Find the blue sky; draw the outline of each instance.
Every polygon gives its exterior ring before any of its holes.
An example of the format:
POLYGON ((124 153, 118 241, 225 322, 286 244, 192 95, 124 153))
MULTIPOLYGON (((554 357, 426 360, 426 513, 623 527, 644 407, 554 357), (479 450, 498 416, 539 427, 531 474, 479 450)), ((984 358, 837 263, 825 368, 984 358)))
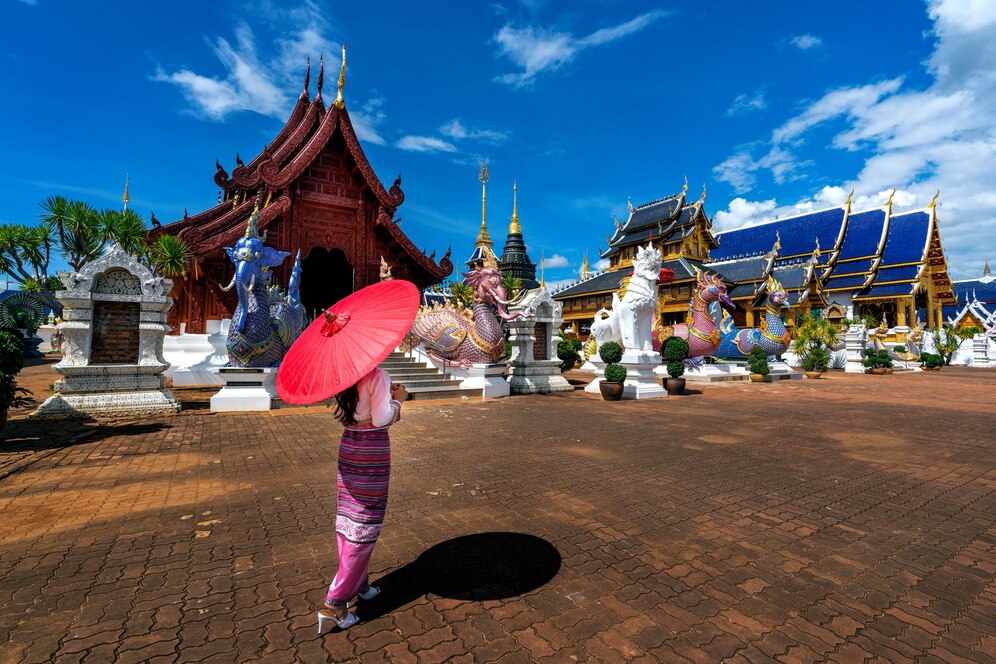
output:
POLYGON ((237 151, 247 162, 277 133, 301 87, 306 57, 325 53, 333 91, 341 41, 349 48, 345 99, 375 171, 388 185, 400 171, 407 200, 397 214, 418 246, 468 256, 480 221, 479 162, 489 161, 489 229, 503 243, 510 214, 512 179, 518 180, 520 217, 533 260, 546 252, 549 281, 570 280, 587 250, 593 257, 612 228, 613 213, 625 220, 627 196, 635 205, 678 191, 687 175, 692 197, 708 186, 707 211, 722 230, 843 201, 853 186, 858 204, 877 205, 896 186, 898 208, 925 205, 939 187, 942 234, 954 278, 976 277, 986 256, 996 259, 996 87, 996 3, 985 0, 935 0, 897 3, 701 2, 530 1, 417 3, 267 2, 80 3, 51 0, 0 0, 0 20, 6 28, 0 73, 6 103, 0 105, 0 123, 7 128, 0 168, 5 194, 0 202, 0 222, 35 222, 42 199, 60 193, 103 207, 119 206, 125 173, 131 174, 132 209, 167 222, 215 203, 214 159, 231 169, 237 151))

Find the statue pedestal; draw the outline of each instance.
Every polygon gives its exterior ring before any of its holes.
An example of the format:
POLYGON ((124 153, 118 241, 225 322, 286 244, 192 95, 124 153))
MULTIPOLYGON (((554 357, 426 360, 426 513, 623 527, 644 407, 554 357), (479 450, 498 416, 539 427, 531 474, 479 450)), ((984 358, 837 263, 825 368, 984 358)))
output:
POLYGON ((629 399, 663 398, 667 396, 667 392, 658 381, 654 370, 661 366, 662 359, 660 354, 652 351, 642 351, 626 350, 620 363, 627 368, 627 377, 624 383, 623 397, 629 399))
POLYGON ((769 361, 769 379, 774 380, 801 379, 805 376, 802 372, 794 371, 787 362, 780 360, 769 361))
POLYGON ((211 412, 258 411, 270 411, 272 399, 276 397, 275 385, 277 368, 248 368, 222 367, 217 370, 225 385, 218 393, 210 398, 211 412))
POLYGON ((592 357, 581 368, 581 370, 594 372, 595 376, 594 380, 589 383, 584 389, 585 392, 595 394, 601 394, 599 385, 604 379, 604 371, 605 363, 596 357, 592 357))
MULTIPOLYGON (((749 380, 749 374, 745 365, 732 362, 720 362, 713 364, 705 363, 695 368, 687 368, 683 377, 689 382, 704 382, 737 381, 749 380)), ((666 376, 666 368, 662 367, 664 376, 666 376)))
POLYGON ((171 365, 164 375, 172 379, 173 387, 209 387, 224 386, 224 381, 218 372, 228 361, 226 343, 229 319, 223 321, 213 320, 207 321, 207 334, 184 334, 167 336, 164 341, 164 356, 171 365))
POLYGON ((510 392, 510 385, 504 377, 505 364, 475 364, 468 370, 450 369, 451 376, 464 378, 460 384, 460 389, 475 390, 480 389, 484 398, 495 398, 509 396, 510 392))
POLYGON ((863 364, 864 356, 864 351, 868 343, 868 333, 866 328, 863 324, 851 325, 845 333, 844 339, 847 361, 845 368, 845 373, 865 373, 865 368, 863 364))

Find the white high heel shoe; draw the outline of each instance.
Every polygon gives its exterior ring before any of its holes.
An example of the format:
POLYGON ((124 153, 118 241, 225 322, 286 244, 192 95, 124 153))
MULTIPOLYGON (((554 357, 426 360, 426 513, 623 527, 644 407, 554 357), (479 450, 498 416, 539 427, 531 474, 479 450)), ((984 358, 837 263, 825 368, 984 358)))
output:
POLYGON ((318 632, 320 637, 323 634, 326 621, 331 621, 342 630, 345 630, 359 622, 358 615, 348 611, 346 617, 340 620, 333 615, 322 613, 320 610, 317 614, 318 620, 318 632))
POLYGON ((362 600, 370 600, 379 595, 381 591, 378 587, 369 584, 367 591, 358 593, 357 597, 362 600))

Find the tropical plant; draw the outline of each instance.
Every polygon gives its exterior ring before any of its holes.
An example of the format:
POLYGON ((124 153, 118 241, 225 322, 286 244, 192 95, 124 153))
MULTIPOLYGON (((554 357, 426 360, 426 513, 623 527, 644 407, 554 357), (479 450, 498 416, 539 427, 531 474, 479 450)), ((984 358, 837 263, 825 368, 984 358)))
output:
POLYGON ((582 341, 578 338, 574 338, 570 340, 570 342, 577 352, 578 350, 579 354, 584 345, 582 341))
POLYGON ((933 335, 935 349, 942 358, 945 365, 950 365, 953 355, 959 348, 963 340, 955 331, 953 325, 949 324, 945 324, 942 328, 932 328, 928 331, 933 335))
POLYGON ((665 341, 662 351, 663 359, 667 366, 667 371, 670 377, 675 378, 681 377, 685 371, 685 367, 683 360, 687 359, 690 348, 688 343, 685 339, 678 337, 671 337, 665 341))
POLYGON ((748 357, 748 367, 751 374, 758 374, 766 376, 771 372, 767 360, 767 355, 763 348, 756 346, 752 348, 748 357))
POLYGON ((837 370, 841 370, 846 368, 847 364, 847 358, 846 354, 840 353, 836 353, 831 356, 830 368, 837 370))
POLYGON ((24 344, 18 336, 10 332, 0 330, 0 411, 4 412, 11 407, 17 407, 25 405, 30 401, 23 395, 30 394, 27 390, 16 385, 16 376, 23 366, 24 344))
POLYGON ((522 288, 522 279, 510 273, 502 273, 502 284, 504 291, 505 289, 507 299, 511 300, 521 292, 522 288))
POLYGON ((625 381, 627 374, 627 368, 617 363, 622 359, 623 351, 621 345, 613 341, 609 341, 602 344, 599 349, 599 356, 605 364, 605 381, 611 383, 621 383, 625 381))
POLYGON ((506 359, 511 358, 513 345, 510 341, 505 341, 505 351, 504 356, 506 359))
POLYGON ((877 328, 879 324, 879 320, 878 322, 873 315, 869 314, 865 314, 861 320, 867 328, 877 328))
POLYGON ((814 372, 825 372, 828 368, 830 364, 830 354, 823 346, 817 346, 808 351, 803 357, 802 366, 805 371, 814 372))
POLYGON ((830 364, 830 355, 829 350, 839 341, 839 329, 827 319, 805 313, 800 319, 800 323, 795 328, 795 339, 793 343, 793 350, 801 357, 803 368, 807 371, 825 372, 830 364))
POLYGON ((568 340, 561 340, 557 346, 557 355, 561 362, 560 368, 562 372, 568 371, 573 368, 580 358, 580 355, 572 343, 568 340))
POLYGON ((983 330, 977 326, 967 326, 956 331, 955 334, 962 339, 966 339, 971 338, 977 334, 981 334, 983 330))
POLYGON ((452 280, 446 285, 455 303, 461 306, 469 308, 472 306, 474 297, 473 288, 464 282, 455 280, 452 280))
POLYGON ((906 353, 907 351, 907 347, 903 345, 896 345, 892 350, 896 353, 906 353))
POLYGON ((943 366, 944 362, 943 358, 939 354, 925 353, 921 353, 921 365, 929 369, 938 368, 943 366))
POLYGON ((145 248, 146 259, 155 272, 166 278, 174 279, 185 277, 192 255, 189 245, 182 239, 173 235, 166 234, 156 237, 154 241, 145 248))

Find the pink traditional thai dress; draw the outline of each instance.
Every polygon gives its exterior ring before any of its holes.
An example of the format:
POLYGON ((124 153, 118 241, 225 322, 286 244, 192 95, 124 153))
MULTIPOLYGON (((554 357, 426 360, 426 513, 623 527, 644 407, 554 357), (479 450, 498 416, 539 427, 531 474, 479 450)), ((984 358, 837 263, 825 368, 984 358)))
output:
POLYGON ((381 529, 387 504, 390 472, 390 444, 387 427, 401 419, 401 403, 391 398, 391 378, 384 370, 376 368, 357 382, 358 400, 355 415, 357 422, 369 422, 346 427, 343 433, 338 454, 336 531, 339 568, 327 594, 329 603, 343 604, 354 598, 367 581, 368 563, 381 529))

